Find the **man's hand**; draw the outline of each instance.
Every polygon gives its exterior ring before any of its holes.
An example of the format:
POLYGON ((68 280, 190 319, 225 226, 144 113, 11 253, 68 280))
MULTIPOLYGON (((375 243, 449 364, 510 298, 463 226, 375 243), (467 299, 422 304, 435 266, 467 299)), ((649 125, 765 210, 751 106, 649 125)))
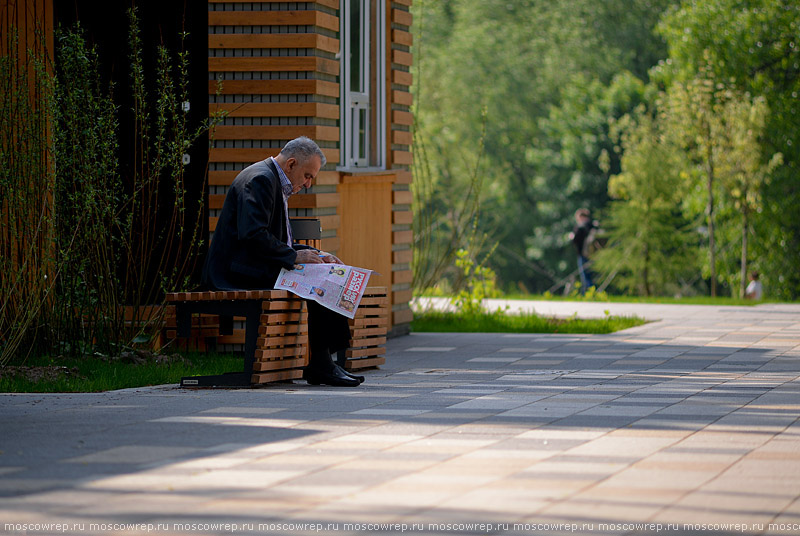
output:
POLYGON ((323 252, 318 252, 312 249, 305 249, 297 251, 296 264, 320 263, 327 262, 319 255, 323 252))
POLYGON ((331 254, 324 251, 319 251, 318 255, 323 259, 323 262, 327 263, 344 264, 339 258, 331 254))

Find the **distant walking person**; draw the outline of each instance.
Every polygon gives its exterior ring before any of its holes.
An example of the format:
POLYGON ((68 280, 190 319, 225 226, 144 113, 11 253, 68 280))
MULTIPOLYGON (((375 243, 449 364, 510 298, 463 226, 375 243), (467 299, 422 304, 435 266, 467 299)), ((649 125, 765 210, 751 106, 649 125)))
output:
POLYGON ((761 300, 763 295, 763 288, 762 284, 759 279, 759 274, 757 271, 753 271, 750 275, 751 280, 748 285, 745 291, 745 297, 748 299, 761 300))
POLYGON ((587 266, 588 260, 589 249, 594 239, 596 228, 596 224, 592 221, 590 211, 584 207, 576 211, 575 216, 576 224, 570 237, 577 251, 578 261, 578 266, 581 282, 581 293, 583 293, 589 288, 594 286, 591 272, 587 266))

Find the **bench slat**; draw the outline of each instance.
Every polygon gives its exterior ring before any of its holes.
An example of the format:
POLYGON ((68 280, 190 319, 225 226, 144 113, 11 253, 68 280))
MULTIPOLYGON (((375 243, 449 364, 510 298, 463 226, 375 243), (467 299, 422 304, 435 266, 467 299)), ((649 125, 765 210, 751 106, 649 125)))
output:
POLYGON ((363 327, 384 326, 388 326, 388 317, 368 317, 366 318, 362 318, 348 319, 351 326, 360 328, 363 327))
POLYGON ((289 369, 291 370, 286 370, 261 373, 254 373, 251 378, 251 383, 258 384, 281 381, 298 379, 302 378, 302 370, 298 369, 289 369))
POLYGON ((297 357, 292 359, 284 359, 272 361, 259 361, 254 364, 253 370, 257 372, 276 370, 297 368, 305 366, 305 360, 301 357, 297 357))
POLYGON ((292 347, 265 349, 257 349, 255 355, 257 363, 259 361, 273 360, 285 357, 298 356, 305 356, 306 352, 306 346, 294 346, 292 347))
POLYGON ((362 317, 373 316, 384 316, 388 314, 389 308, 388 306, 381 306, 379 307, 359 307, 358 312, 357 310, 356 318, 362 317))
MULTIPOLYGON (((254 384, 302 378, 301 368, 307 364, 308 344, 308 314, 305 300, 283 290, 243 290, 238 291, 216 291, 172 293, 167 295, 167 319, 168 335, 176 335, 178 320, 175 310, 175 304, 185 302, 220 302, 237 301, 260 302, 259 306, 263 313, 259 318, 258 336, 251 379, 254 384)), ((388 330, 389 300, 387 287, 368 287, 363 296, 355 319, 349 320, 351 334, 350 349, 346 351, 346 368, 350 370, 375 367, 385 363, 385 346, 388 330)), ((192 337, 198 337, 191 343, 199 348, 205 348, 205 341, 199 337, 215 338, 219 344, 241 344, 245 342, 246 330, 240 329, 234 330, 232 335, 219 335, 220 321, 216 314, 205 313, 193 316, 191 328, 192 337)), ((233 316, 234 321, 243 322, 246 318, 233 316)), ((215 311, 216 306, 209 303, 209 310, 215 311)), ((230 305, 226 305, 225 312, 230 315, 230 305)))
POLYGON ((360 358, 348 360, 345 368, 348 370, 358 370, 368 368, 373 368, 385 364, 386 358, 384 357, 372 357, 370 358, 360 358))
POLYGON ((374 337, 372 338, 368 338, 350 339, 350 347, 353 348, 372 347, 384 344, 388 341, 386 337, 374 337))
POLYGON ((362 299, 360 303, 359 307, 367 307, 375 305, 382 305, 390 303, 387 296, 362 296, 362 299))
POLYGON ((293 336, 281 336, 261 338, 257 339, 257 348, 268 348, 277 346, 296 345, 304 345, 308 343, 308 335, 295 335, 293 336))
POLYGON ((169 303, 189 301, 206 301, 229 300, 276 300, 290 298, 289 292, 284 290, 237 290, 235 291, 213 291, 191 292, 175 292, 166 294, 166 302, 169 303))
POLYGON ((262 304, 262 311, 301 311, 305 306, 305 302, 299 299, 295 300, 264 301, 262 304))
POLYGON ((298 324, 287 324, 273 325, 275 324, 260 325, 258 331, 260 335, 277 335, 301 333, 308 333, 308 324, 305 323, 298 324))
POLYGON ((386 335, 388 331, 386 327, 372 327, 370 328, 359 328, 351 330, 351 337, 355 339, 368 337, 373 336, 377 336, 386 335))
POLYGON ((273 324, 301 322, 307 322, 307 312, 296 312, 278 313, 262 314, 260 317, 260 324, 273 324))

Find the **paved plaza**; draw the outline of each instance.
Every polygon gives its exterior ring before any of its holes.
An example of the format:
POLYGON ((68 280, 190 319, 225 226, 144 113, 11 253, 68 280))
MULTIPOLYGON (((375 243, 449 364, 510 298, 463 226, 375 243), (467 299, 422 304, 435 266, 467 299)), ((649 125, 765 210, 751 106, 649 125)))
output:
POLYGON ((610 335, 414 334, 389 340, 386 366, 366 373, 367 383, 355 389, 308 386, 303 382, 240 390, 183 390, 170 385, 93 394, 0 394, 0 534, 311 534, 767 534, 800 534, 800 305, 765 304, 754 307, 676 306, 515 301, 514 306, 554 315, 640 314, 653 322, 610 335))

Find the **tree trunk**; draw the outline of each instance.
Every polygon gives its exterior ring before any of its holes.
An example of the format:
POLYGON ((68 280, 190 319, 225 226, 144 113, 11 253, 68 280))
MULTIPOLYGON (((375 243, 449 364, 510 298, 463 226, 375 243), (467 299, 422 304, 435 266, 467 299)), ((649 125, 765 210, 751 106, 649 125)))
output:
POLYGON ((649 281, 649 264, 650 260, 649 251, 649 245, 645 243, 644 248, 644 262, 642 275, 643 279, 643 283, 645 296, 650 296, 651 294, 650 286, 649 281))
POLYGON ((740 277, 740 297, 744 299, 745 295, 747 282, 747 263, 748 241, 748 236, 749 218, 747 205, 743 206, 742 244, 740 277))
POLYGON ((709 149, 707 155, 707 178, 708 200, 707 213, 709 241, 711 297, 716 297, 717 293, 715 242, 714 217, 714 196, 713 191, 714 173, 713 156, 709 141, 709 149))

